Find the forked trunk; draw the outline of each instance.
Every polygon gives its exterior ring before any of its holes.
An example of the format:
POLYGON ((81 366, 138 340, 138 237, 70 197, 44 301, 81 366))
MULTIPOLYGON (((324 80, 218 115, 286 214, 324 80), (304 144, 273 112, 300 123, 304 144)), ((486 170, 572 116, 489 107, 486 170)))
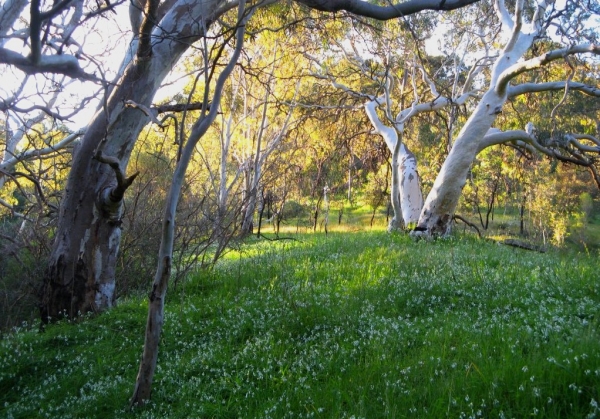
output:
POLYGON ((112 110, 120 115, 109 130, 104 112, 99 112, 92 123, 74 157, 65 192, 61 205, 57 233, 45 275, 41 296, 41 314, 43 322, 63 316, 71 318, 90 311, 101 311, 113 305, 115 297, 115 270, 121 235, 121 209, 124 189, 118 185, 116 170, 121 170, 120 176, 124 174, 123 169, 113 169, 108 163, 99 161, 99 151, 103 155, 121 162, 121 168, 126 166, 133 145, 146 120, 143 114, 137 110, 127 109, 113 102, 112 110))
POLYGON ((123 66, 123 73, 111 89, 106 92, 106 102, 97 112, 76 151, 61 204, 55 240, 48 263, 40 293, 40 313, 43 322, 65 316, 72 318, 82 313, 93 311, 101 311, 113 305, 115 298, 115 278, 116 262, 121 236, 121 208, 123 195, 127 186, 121 185, 131 152, 140 132, 149 118, 139 109, 125 106, 126 100, 149 107, 157 88, 188 46, 173 41, 160 44, 160 48, 156 47, 152 59, 135 61, 123 66), (110 159, 111 163, 102 159, 100 155, 110 159))

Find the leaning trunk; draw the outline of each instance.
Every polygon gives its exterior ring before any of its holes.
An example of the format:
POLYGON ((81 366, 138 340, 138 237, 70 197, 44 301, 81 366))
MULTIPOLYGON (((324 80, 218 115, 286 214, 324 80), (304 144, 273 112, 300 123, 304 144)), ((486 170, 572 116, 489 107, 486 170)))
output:
POLYGON ((224 83, 231 73, 240 55, 243 44, 243 36, 245 32, 245 24, 251 15, 250 13, 244 17, 245 4, 242 0, 238 6, 238 23, 236 31, 236 46, 229 62, 218 77, 214 90, 212 105, 207 114, 203 114, 195 123, 182 151, 181 158, 177 165, 171 184, 165 205, 165 209, 162 223, 161 240, 159 251, 157 268, 150 297, 143 353, 132 397, 130 401, 132 406, 141 405, 150 400, 153 378, 157 364, 159 343, 164 319, 164 304, 171 271, 171 265, 175 233, 175 216, 186 172, 198 142, 204 135, 217 116, 217 109, 219 109, 224 83))
POLYGON ((461 131, 442 167, 427 198, 421 213, 416 231, 420 234, 424 234, 428 236, 443 236, 450 233, 452 219, 468 175, 468 171, 477 154, 480 150, 480 143, 495 120, 505 101, 505 97, 500 97, 493 91, 488 91, 483 98, 461 131))
POLYGON ((117 186, 116 172, 107 164, 96 159, 98 153, 120 160, 121 166, 125 167, 136 139, 146 121, 145 115, 137 110, 123 107, 125 98, 149 105, 152 94, 138 94, 155 90, 153 81, 147 77, 133 82, 132 77, 136 71, 132 70, 124 75, 120 84, 112 94, 106 110, 98 111, 75 154, 61 206, 56 237, 46 272, 42 291, 41 312, 43 321, 62 316, 74 317, 81 313, 104 310, 114 304, 115 276, 116 261, 121 235, 121 216, 122 196, 112 199, 106 199, 117 186))
POLYGON ((176 6, 163 20, 153 36, 164 41, 154 44, 151 56, 140 59, 136 58, 122 66, 123 72, 111 89, 107 90, 105 102, 95 115, 75 154, 61 205, 56 236, 41 290, 41 315, 43 321, 66 315, 71 318, 85 312, 103 310, 114 304, 116 259, 121 238, 121 206, 123 197, 112 193, 117 185, 116 171, 107 164, 95 159, 99 153, 118 160, 122 169, 126 168, 131 152, 141 130, 147 121, 147 117, 141 110, 125 106, 126 100, 148 107, 162 82, 194 39, 200 35, 178 27, 185 25, 185 19, 178 19, 179 11, 176 6), (181 43, 172 38, 171 33, 181 33, 189 42, 181 43))

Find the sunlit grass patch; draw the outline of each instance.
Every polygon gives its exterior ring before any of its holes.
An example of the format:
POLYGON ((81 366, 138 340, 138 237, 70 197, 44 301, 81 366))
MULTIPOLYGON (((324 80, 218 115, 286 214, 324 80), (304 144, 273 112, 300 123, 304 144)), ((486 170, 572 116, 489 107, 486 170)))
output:
POLYGON ((432 243, 414 242, 404 236, 374 232, 332 234, 298 234, 294 240, 252 241, 209 270, 199 272, 170 291, 152 403, 131 413, 127 407, 141 352, 145 301, 129 301, 109 313, 82 322, 52 326, 44 334, 20 332, 0 342, 1 417, 266 417, 349 417, 594 417, 598 412, 600 380, 600 288, 598 259, 584 255, 541 254, 471 239, 449 239, 432 243))

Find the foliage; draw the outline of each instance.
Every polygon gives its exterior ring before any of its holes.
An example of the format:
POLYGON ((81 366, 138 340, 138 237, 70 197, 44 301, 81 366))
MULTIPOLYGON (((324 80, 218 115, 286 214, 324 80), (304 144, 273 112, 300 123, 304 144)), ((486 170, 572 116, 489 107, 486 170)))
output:
POLYGON ((0 217, 0 333, 22 324, 23 321, 32 321, 39 316, 37 291, 39 286, 39 279, 43 273, 44 263, 50 242, 48 234, 48 226, 43 224, 40 219, 33 227, 28 225, 18 218, 5 217, 0 217))
POLYGON ((143 409, 128 411, 126 400, 133 382, 147 303, 136 299, 124 300, 115 310, 80 321, 49 326, 44 333, 22 330, 5 336, 0 343, 0 416, 9 418, 140 417, 500 417, 593 417, 598 414, 600 379, 600 289, 597 279, 599 255, 540 254, 465 238, 413 243, 403 236, 375 232, 295 236, 296 241, 250 242, 218 263, 212 271, 200 271, 170 294, 153 403, 143 409))

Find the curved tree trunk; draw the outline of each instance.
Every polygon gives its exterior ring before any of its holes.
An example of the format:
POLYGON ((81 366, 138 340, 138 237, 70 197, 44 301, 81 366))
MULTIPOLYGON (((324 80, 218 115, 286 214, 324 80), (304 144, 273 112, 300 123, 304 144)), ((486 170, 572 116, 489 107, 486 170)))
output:
POLYGON ((480 143, 492 125, 506 99, 498 95, 493 91, 488 91, 483 98, 459 134, 438 175, 423 207, 416 230, 432 236, 441 236, 449 234, 453 216, 466 181, 469 169, 480 148, 480 143))
POLYGON ((383 137, 392 155, 392 170, 391 203, 394 213, 393 217, 388 226, 389 231, 416 224, 419 218, 423 204, 423 199, 417 169, 417 161, 414 155, 406 146, 402 140, 403 124, 397 124, 394 128, 384 125, 377 115, 376 109, 379 100, 371 100, 365 104, 365 110, 376 132, 383 137))
POLYGON ((531 23, 524 27, 523 16, 523 0, 516 1, 514 16, 512 18, 502 2, 495 3, 496 10, 503 23, 503 28, 509 36, 506 46, 495 60, 487 90, 459 134, 438 175, 424 205, 415 234, 429 236, 441 236, 449 234, 453 216, 466 181, 469 169, 477 154, 486 146, 484 138, 489 131, 506 101, 508 85, 512 79, 523 72, 538 68, 548 62, 565 56, 570 50, 559 51, 523 62, 518 62, 531 46, 535 38, 545 30, 541 20, 548 4, 541 1, 537 6, 531 23))
POLYGON ((97 113, 74 157, 59 215, 57 234, 45 275, 42 292, 41 313, 43 321, 62 316, 74 317, 81 313, 102 310, 112 305, 114 301, 116 259, 120 242, 121 230, 121 203, 123 195, 113 194, 118 187, 116 173, 109 165, 98 160, 95 155, 100 151, 107 156, 119 159, 125 167, 138 134, 146 122, 146 117, 139 110, 123 108, 124 99, 132 99, 149 105, 151 98, 134 93, 155 90, 150 86, 153 82, 147 78, 137 79, 133 73, 139 73, 133 68, 127 72, 114 90, 106 109, 97 113))
MULTIPOLYGON (((179 18, 182 13, 201 17, 203 6, 189 1, 182 1, 171 9, 154 32, 153 37, 157 41, 148 55, 133 58, 122 65, 122 73, 105 95, 106 101, 93 118, 75 154, 60 209, 58 228, 40 293, 41 300, 40 311, 43 322, 62 316, 74 317, 81 313, 104 310, 115 302, 115 269, 121 234, 121 207, 124 190, 120 193, 115 169, 95 158, 99 153, 119 161, 123 173, 139 134, 149 118, 141 111, 125 105, 126 100, 148 107, 161 83, 193 41, 201 35, 198 25, 186 25, 186 19, 179 18), (179 42, 172 37, 173 32, 179 34, 187 42, 179 42)), ((134 37, 131 48, 133 52, 138 42, 134 37)))

